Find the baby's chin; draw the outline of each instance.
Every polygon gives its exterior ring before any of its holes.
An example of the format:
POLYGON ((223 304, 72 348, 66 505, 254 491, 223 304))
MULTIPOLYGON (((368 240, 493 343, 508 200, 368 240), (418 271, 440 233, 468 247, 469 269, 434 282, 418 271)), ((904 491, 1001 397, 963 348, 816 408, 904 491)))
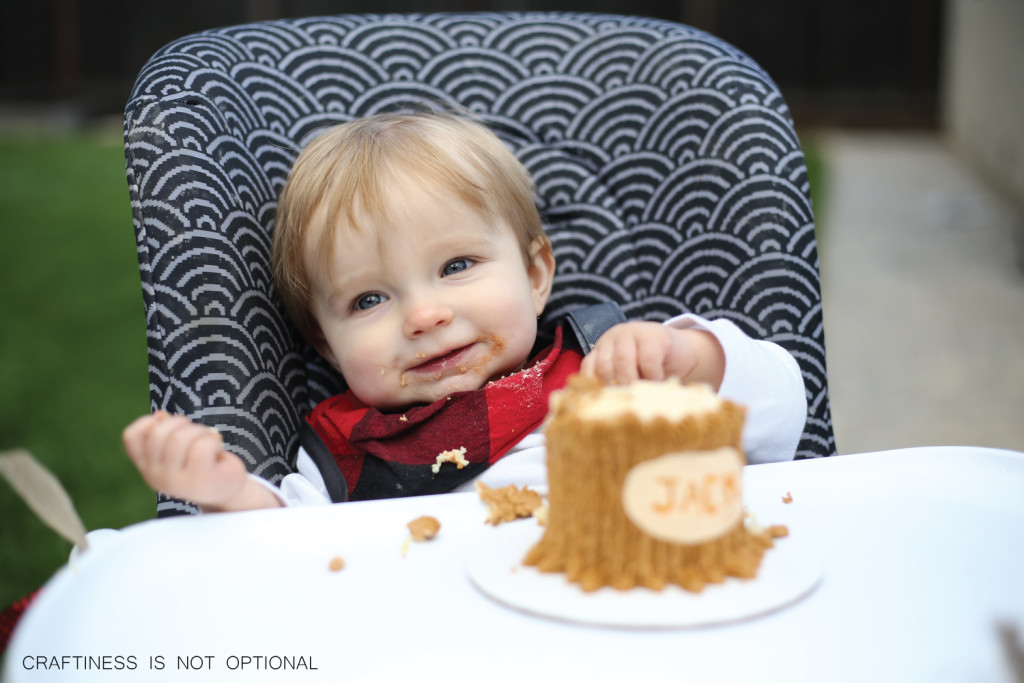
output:
POLYGON ((364 403, 375 407, 384 412, 398 412, 417 406, 428 405, 456 393, 478 390, 493 382, 514 374, 523 368, 525 361, 512 364, 508 369, 482 368, 470 369, 464 373, 447 376, 439 379, 421 379, 405 378, 406 384, 393 393, 387 394, 361 395, 359 391, 352 387, 353 393, 364 403))
POLYGON ((472 391, 482 388, 486 383, 478 377, 461 377, 456 381, 437 382, 432 386, 423 386, 412 388, 397 395, 384 399, 378 398, 375 402, 360 398, 366 404, 375 406, 383 412, 396 412, 419 406, 428 405, 459 392, 472 391))

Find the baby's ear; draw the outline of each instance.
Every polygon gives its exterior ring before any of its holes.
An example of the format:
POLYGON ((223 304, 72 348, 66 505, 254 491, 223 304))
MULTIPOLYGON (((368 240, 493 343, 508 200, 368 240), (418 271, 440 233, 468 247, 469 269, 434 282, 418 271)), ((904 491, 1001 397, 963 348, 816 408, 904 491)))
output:
POLYGON ((555 270, 555 260, 550 240, 546 237, 534 239, 530 249, 530 264, 527 271, 531 284, 537 317, 541 315, 551 292, 555 270))

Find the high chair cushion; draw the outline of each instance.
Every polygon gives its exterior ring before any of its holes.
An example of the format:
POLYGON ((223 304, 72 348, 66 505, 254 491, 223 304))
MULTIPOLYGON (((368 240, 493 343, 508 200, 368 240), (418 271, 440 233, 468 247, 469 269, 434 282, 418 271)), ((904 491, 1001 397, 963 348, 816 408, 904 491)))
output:
MULTIPOLYGON (((291 470, 302 414, 343 387, 342 379, 295 333, 277 300, 268 263, 277 197, 297 151, 323 127, 367 114, 431 102, 465 108, 489 124, 534 175, 541 209, 558 261, 554 290, 542 322, 548 325, 572 309, 606 301, 616 301, 629 319, 663 320, 683 312, 730 319, 753 337, 775 341, 795 355, 805 380, 809 409, 797 457, 831 456, 835 450, 829 408, 814 220, 803 153, 785 102, 772 80, 745 54, 714 36, 669 21, 619 16, 543 12, 403 15, 350 15, 283 20, 214 29, 175 40, 152 57, 140 73, 125 111, 126 156, 148 331, 151 404, 216 427, 253 472, 275 482, 291 470)), ((160 498, 159 515, 196 511, 186 502, 160 498)))

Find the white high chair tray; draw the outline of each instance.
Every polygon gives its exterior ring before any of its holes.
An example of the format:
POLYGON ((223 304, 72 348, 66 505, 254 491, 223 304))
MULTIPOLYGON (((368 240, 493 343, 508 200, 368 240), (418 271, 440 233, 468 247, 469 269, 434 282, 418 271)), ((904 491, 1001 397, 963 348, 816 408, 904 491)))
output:
MULTIPOLYGON (((572 604, 571 586, 537 588, 554 610, 512 608, 475 587, 481 563, 508 567, 538 530, 530 519, 496 529, 484 524, 486 509, 474 493, 144 522, 110 535, 52 578, 21 622, 6 654, 3 683, 46 681, 373 681, 409 678, 445 681, 587 679, 854 681, 1014 680, 1009 655, 1024 629, 1024 453, 972 448, 921 448, 745 468, 745 502, 761 523, 786 524, 791 532, 766 556, 764 591, 772 585, 776 561, 786 565, 778 607, 701 621, 703 625, 643 623, 602 613, 599 619, 552 613, 572 604), (432 542, 407 544, 407 522, 425 513, 437 517, 443 528, 432 542), (112 671, 61 663, 76 655, 134 664, 134 669, 112 671), (345 559, 345 569, 331 572, 328 565, 336 555, 345 559)), ((749 605, 755 601, 739 581, 712 587, 749 605)), ((687 603, 696 611, 718 599, 710 589, 687 603)))

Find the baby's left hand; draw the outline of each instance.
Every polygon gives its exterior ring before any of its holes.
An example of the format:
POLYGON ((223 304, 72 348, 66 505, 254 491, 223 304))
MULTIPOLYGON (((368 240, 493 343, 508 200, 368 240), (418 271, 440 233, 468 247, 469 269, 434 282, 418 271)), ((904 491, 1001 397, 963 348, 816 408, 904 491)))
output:
POLYGON ((603 334, 581 364, 581 374, 592 376, 608 384, 626 384, 638 379, 660 381, 674 376, 685 382, 698 381, 709 383, 717 392, 724 373, 724 354, 716 338, 708 332, 692 329, 677 329, 654 322, 635 321, 616 325, 603 334))

